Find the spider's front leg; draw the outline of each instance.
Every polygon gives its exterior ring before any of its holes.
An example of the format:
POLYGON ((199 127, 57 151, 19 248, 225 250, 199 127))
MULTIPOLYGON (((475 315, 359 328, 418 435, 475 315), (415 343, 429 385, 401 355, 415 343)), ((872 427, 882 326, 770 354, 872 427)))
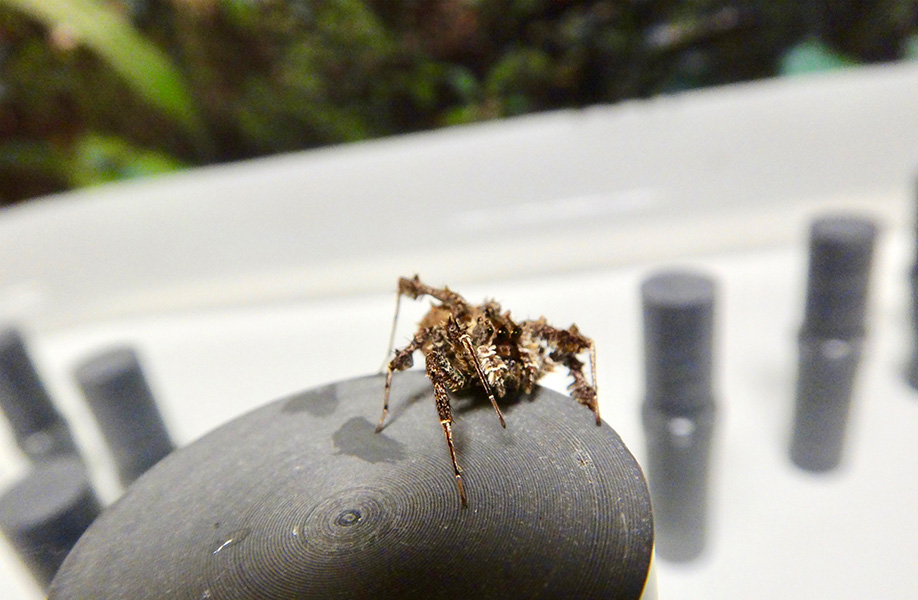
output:
POLYGON ((388 413, 390 391, 393 374, 396 370, 400 371, 408 369, 413 365, 413 353, 422 347, 430 335, 430 331, 424 330, 414 336, 413 340, 406 346, 397 352, 394 358, 386 365, 386 376, 384 390, 384 403, 381 416, 374 432, 378 433, 382 430, 385 419, 388 413))
POLYGON ((449 376, 443 365, 448 364, 446 357, 438 351, 434 350, 426 355, 426 368, 427 374, 433 385, 436 405, 440 422, 443 428, 454 470, 455 477, 462 507, 468 506, 461 476, 462 469, 458 466, 452 435, 452 419, 450 402, 447 392, 447 383, 449 376))
MULTIPOLYGON (((412 278, 399 277, 396 305, 386 355, 387 359, 394 346, 394 339, 400 307, 400 302, 403 295, 411 299, 418 299, 426 295, 433 297, 454 312, 464 314, 470 312, 470 305, 462 296, 446 287, 442 288, 435 288, 427 285, 420 281, 419 276, 417 274, 412 278)), ((382 366, 385 367, 385 361, 382 366)))

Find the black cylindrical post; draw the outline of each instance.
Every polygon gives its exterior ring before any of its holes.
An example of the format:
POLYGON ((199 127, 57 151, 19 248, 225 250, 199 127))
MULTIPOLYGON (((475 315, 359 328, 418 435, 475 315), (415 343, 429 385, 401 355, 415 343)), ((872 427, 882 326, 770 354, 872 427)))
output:
MULTIPOLYGON (((908 383, 918 391, 918 215, 916 215, 915 227, 914 231, 915 237, 914 247, 915 253, 915 257, 910 274, 911 300, 911 322, 912 344, 912 354, 907 369, 906 375, 908 383)), ((916 200, 915 205, 918 209, 918 194, 916 194, 916 200)))
POLYGON ((100 505, 87 477, 84 465, 78 456, 64 456, 48 459, 36 464, 28 475, 0 497, 0 528, 42 587, 47 587, 70 550, 100 512, 100 505))
POLYGON ((841 215, 821 218, 812 223, 810 235, 810 256, 805 315, 799 338, 799 360, 793 428, 789 456, 797 466, 810 471, 825 471, 835 468, 841 460, 855 376, 860 359, 862 342, 865 332, 865 317, 870 268, 877 228, 872 221, 861 217, 841 215))
POLYGON ((74 371, 76 379, 86 398, 107 443, 114 456, 120 479, 124 485, 128 485, 174 449, 173 445, 135 353, 130 348, 116 348, 91 358, 74 371))
POLYGON ((32 460, 41 460, 62 454, 76 454, 76 448, 68 425, 54 406, 31 360, 21 335, 15 328, 8 328, 0 332, 0 405, 12 428, 18 445, 32 460))
POLYGON ((657 552, 662 558, 674 561, 688 561, 698 556, 706 545, 708 499, 709 459, 715 419, 715 405, 712 390, 712 372, 715 284, 709 277, 682 271, 670 271, 657 274, 645 280, 641 288, 643 305, 646 394, 642 408, 644 429, 648 447, 646 467, 654 510, 657 552))

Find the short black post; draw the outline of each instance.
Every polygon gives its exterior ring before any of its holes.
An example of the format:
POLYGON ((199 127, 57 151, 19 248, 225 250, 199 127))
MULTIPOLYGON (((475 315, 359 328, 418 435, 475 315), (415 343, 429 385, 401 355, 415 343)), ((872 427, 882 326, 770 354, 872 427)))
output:
POLYGON ((103 436, 113 454, 121 482, 128 485, 174 449, 173 445, 135 352, 129 348, 116 348, 95 356, 76 369, 75 376, 101 429, 103 436))
POLYGON ((689 561, 702 554, 707 539, 709 459, 715 420, 715 405, 712 390, 713 342, 715 285, 711 278, 683 271, 671 271, 657 274, 645 280, 641 288, 643 306, 646 394, 643 406, 643 424, 648 447, 646 466, 654 512, 657 555, 672 561, 689 561))
MULTIPOLYGON (((914 244, 915 258, 910 273, 911 299, 911 322, 912 344, 912 354, 908 365, 906 374, 908 383, 915 389, 918 390, 918 215, 916 215, 916 220, 914 227, 915 239, 914 244)), ((915 207, 918 208, 918 192, 916 195, 915 207)))
POLYGON ((60 456, 37 463, 29 474, 0 497, 0 528, 41 586, 47 588, 64 559, 80 537, 100 512, 100 504, 91 486, 83 462, 76 456, 60 456))
POLYGON ((32 362, 21 334, 14 327, 0 331, 0 405, 12 428, 18 445, 31 460, 42 460, 63 454, 75 454, 77 450, 67 423, 54 406, 32 362))
POLYGON ((861 217, 842 215, 820 218, 812 224, 810 235, 810 257, 805 314, 799 337, 799 360, 793 428, 790 450, 791 460, 802 469, 818 472, 834 469, 841 459, 855 377, 861 354, 870 270, 877 227, 872 221, 861 217))

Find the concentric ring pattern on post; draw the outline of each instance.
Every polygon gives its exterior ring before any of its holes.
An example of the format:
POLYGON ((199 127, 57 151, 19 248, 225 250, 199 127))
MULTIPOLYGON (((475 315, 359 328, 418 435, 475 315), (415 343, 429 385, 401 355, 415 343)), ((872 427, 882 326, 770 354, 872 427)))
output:
POLYGON ((92 597, 139 600, 168 597, 186 599, 357 598, 640 598, 653 547, 653 529, 647 485, 636 462, 609 425, 596 426, 591 412, 571 399, 542 388, 514 402, 504 402, 508 429, 501 428, 487 399, 468 397, 455 399, 455 437, 470 505, 461 507, 430 387, 422 372, 399 373, 393 384, 392 411, 383 432, 373 433, 382 401, 382 377, 368 377, 341 382, 276 401, 229 423, 166 458, 129 488, 124 497, 96 521, 63 565, 50 590, 50 600, 92 597))

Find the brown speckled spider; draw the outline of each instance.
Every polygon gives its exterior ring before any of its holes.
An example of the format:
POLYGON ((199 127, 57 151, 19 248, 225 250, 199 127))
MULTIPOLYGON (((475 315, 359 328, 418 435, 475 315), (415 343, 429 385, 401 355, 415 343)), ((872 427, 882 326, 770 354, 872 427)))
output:
POLYGON ((566 367, 573 379, 568 388, 572 397, 592 410, 597 425, 601 424, 597 399, 594 342, 580 333, 576 324, 567 329, 558 329, 548 324, 544 318, 517 322, 492 299, 480 305, 473 305, 447 287, 435 288, 422 283, 417 275, 412 279, 399 278, 395 316, 389 346, 391 352, 401 296, 417 299, 426 295, 438 300, 421 321, 417 332, 409 344, 396 352, 386 366, 383 411, 375 431, 380 432, 388 412, 388 403, 393 372, 409 369, 413 364, 413 353, 419 349, 425 357, 426 372, 433 385, 437 409, 449 449, 461 502, 464 507, 467 501, 453 443, 451 426, 453 421, 448 391, 456 392, 475 387, 482 388, 495 409, 502 427, 507 427, 496 400, 514 391, 529 393, 540 378, 558 365, 566 367), (589 352, 590 380, 583 373, 584 364, 577 356, 589 352))

